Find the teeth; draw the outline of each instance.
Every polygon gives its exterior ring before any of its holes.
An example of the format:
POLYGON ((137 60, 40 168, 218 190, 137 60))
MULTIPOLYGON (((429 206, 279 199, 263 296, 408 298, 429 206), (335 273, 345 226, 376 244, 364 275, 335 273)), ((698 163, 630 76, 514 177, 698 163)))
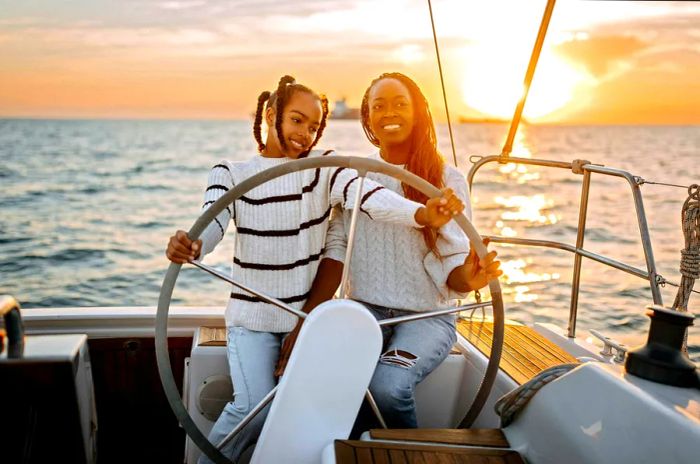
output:
POLYGON ((401 126, 398 124, 390 124, 383 126, 384 131, 385 130, 392 131, 400 129, 401 126))
POLYGON ((291 140, 291 142, 295 147, 299 148, 303 148, 303 145, 300 143, 293 140, 291 140))

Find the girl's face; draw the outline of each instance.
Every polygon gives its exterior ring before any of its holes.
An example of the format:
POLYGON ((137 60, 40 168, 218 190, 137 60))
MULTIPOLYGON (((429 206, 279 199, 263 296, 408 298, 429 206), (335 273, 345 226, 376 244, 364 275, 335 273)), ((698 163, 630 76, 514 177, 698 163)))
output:
POLYGON ((413 102, 408 88, 399 80, 391 78, 386 78, 375 83, 370 90, 368 101, 369 107, 369 120, 371 129, 379 141, 381 146, 395 145, 403 143, 410 137, 414 124, 414 113, 413 102))
POLYGON ((307 92, 297 91, 292 93, 284 109, 282 124, 282 132, 286 145, 286 150, 282 149, 275 126, 276 108, 269 108, 266 112, 266 121, 269 128, 267 147, 274 148, 275 152, 292 159, 297 159, 302 153, 306 152, 315 140, 322 118, 322 109, 321 104, 317 97, 307 92))

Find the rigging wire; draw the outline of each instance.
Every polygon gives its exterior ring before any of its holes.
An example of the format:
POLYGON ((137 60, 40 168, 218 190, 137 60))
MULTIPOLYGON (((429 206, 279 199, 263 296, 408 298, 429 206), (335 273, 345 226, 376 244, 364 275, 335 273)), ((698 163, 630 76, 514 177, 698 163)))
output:
POLYGON ((428 0, 428 4, 430 15, 431 24, 437 60, 440 77, 445 108, 452 151, 455 167, 458 167, 455 147, 447 99, 443 75, 437 38, 432 9, 431 0, 428 0))
MULTIPOLYGON (((680 285, 675 283, 671 281, 666 280, 666 279, 662 277, 660 278, 659 283, 662 287, 668 284, 676 288, 680 288, 680 285)), ((692 289, 691 292, 693 293, 700 294, 699 290, 692 289)))
POLYGON ((643 178, 636 176, 635 177, 635 181, 638 185, 649 184, 667 186, 681 188, 686 190, 690 189, 694 186, 692 185, 687 185, 687 186, 676 184, 671 183, 659 182, 649 181, 643 178))

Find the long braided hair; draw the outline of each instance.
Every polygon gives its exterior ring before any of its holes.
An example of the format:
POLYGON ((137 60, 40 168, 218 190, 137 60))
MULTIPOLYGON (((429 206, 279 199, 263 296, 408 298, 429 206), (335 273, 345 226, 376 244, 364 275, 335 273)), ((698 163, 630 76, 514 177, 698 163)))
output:
POLYGON ((285 107, 289 100, 295 92, 305 92, 315 97, 320 101, 322 109, 322 117, 314 141, 306 151, 300 155, 300 158, 306 157, 311 150, 321 138, 326 125, 328 113, 328 101, 325 95, 318 94, 309 88, 296 82, 292 76, 286 75, 280 79, 277 89, 274 92, 264 91, 259 95, 258 99, 253 128, 253 134, 258 146, 258 150, 261 154, 266 146, 262 139, 261 124, 262 126, 263 113, 269 108, 275 107, 276 113, 274 126, 282 149, 286 151, 287 145, 282 130, 283 115, 285 107))
MULTIPOLYGON (((395 79, 402 83, 409 91, 414 107, 414 125, 411 132, 409 146, 410 156, 405 168, 410 172, 420 177, 439 189, 444 187, 443 171, 445 163, 444 159, 437 149, 437 139, 434 125, 427 100, 416 83, 406 75, 396 72, 382 74, 371 82, 363 97, 361 108, 361 117, 363 130, 371 143, 377 147, 381 147, 379 140, 371 128, 369 117, 369 94, 374 85, 384 79, 395 79)), ((437 230, 425 226, 422 231, 426 245, 436 256, 440 256, 436 246, 437 236, 437 230)), ((411 186, 402 183, 405 198, 424 204, 428 201, 428 197, 411 186)))

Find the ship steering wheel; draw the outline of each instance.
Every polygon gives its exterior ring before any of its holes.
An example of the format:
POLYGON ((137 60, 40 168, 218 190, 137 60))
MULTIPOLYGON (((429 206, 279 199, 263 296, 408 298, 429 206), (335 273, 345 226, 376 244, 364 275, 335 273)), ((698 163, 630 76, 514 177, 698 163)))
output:
MULTIPOLYGON (((417 189, 429 197, 435 197, 442 194, 438 189, 423 179, 399 167, 381 161, 358 157, 329 156, 302 159, 276 166, 261 172, 245 180, 227 192, 206 210, 197 220, 187 234, 192 240, 196 240, 209 224, 230 204, 257 186, 283 175, 309 169, 343 167, 357 170, 361 180, 369 172, 381 173, 395 178, 417 189)), ((174 287, 181 268, 180 264, 171 263, 162 284, 157 310, 155 344, 159 375, 170 406, 189 437, 209 458, 218 463, 231 463, 215 445, 211 443, 198 428, 184 406, 172 372, 167 342, 168 313, 174 287)), ((484 405, 495 382, 503 346, 504 334, 504 309, 501 288, 496 278, 489 283, 492 300, 494 331, 492 347, 487 366, 480 387, 470 408, 460 426, 469 427, 479 414, 484 405)), ((462 214, 453 218, 465 233, 479 257, 483 258, 487 252, 480 236, 467 218, 462 214)), ((348 237, 353 237, 355 220, 348 237)), ((347 247, 352 247, 352 239, 347 247)), ((340 288, 344 288, 344 280, 340 288)))

